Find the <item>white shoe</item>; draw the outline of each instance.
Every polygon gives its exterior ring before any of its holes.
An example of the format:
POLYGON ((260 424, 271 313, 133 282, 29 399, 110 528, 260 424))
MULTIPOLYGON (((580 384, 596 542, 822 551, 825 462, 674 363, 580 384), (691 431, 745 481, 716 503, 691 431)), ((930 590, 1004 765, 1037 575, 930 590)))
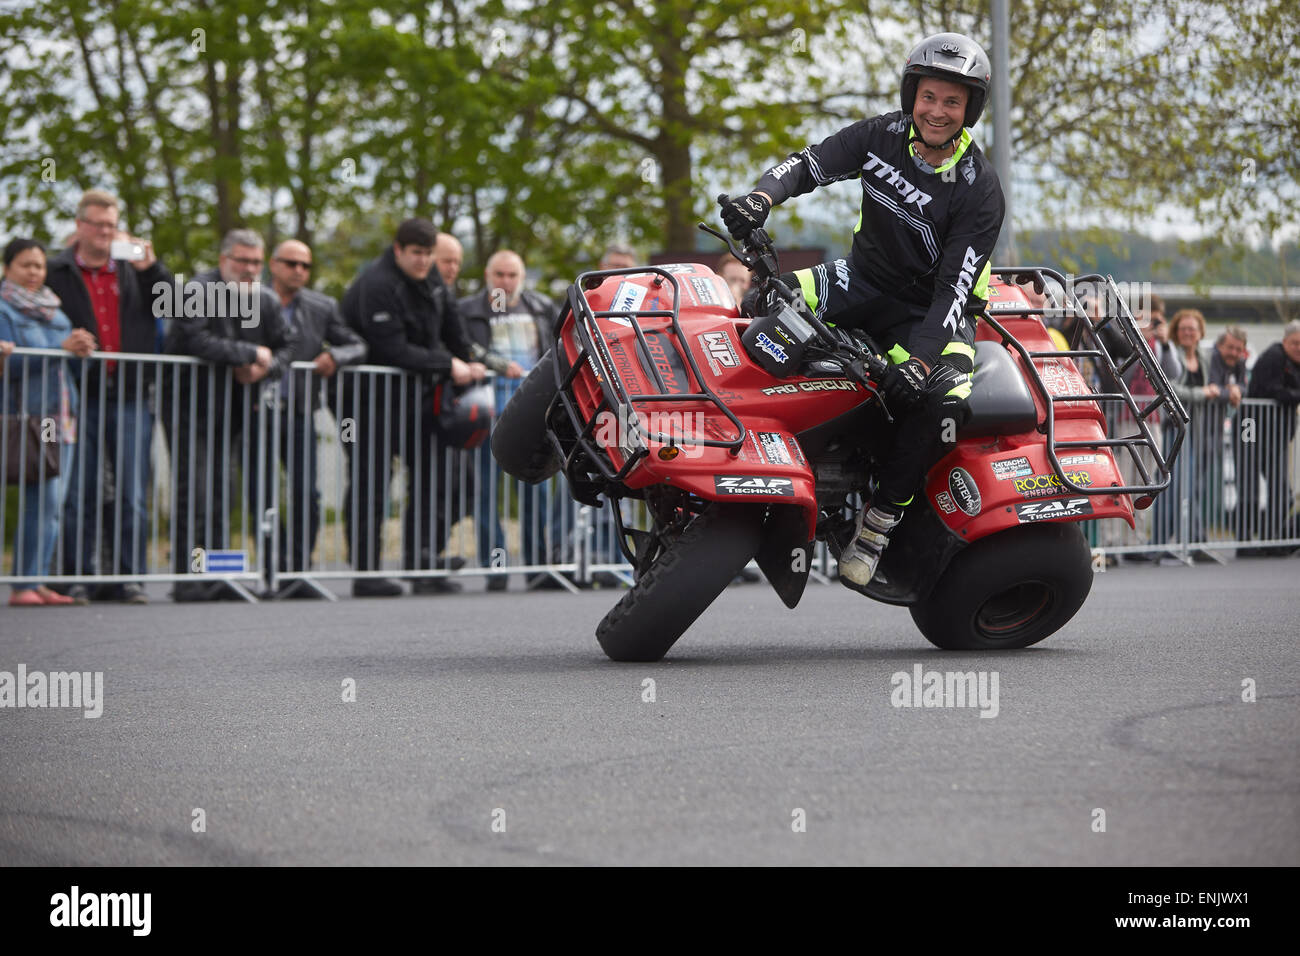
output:
POLYGON ((901 520, 901 516, 897 516, 872 508, 863 508, 857 518, 854 538, 841 554, 839 562, 839 574, 842 582, 855 589, 864 588, 872 579, 885 547, 889 545, 889 535, 901 520))

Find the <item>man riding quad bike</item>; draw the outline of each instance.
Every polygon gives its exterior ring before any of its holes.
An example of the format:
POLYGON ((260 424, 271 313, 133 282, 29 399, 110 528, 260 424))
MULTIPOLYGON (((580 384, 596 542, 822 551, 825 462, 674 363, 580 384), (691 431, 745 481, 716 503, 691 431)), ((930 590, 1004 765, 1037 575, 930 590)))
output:
POLYGON ((499 418, 492 439, 492 452, 508 475, 535 484, 563 470, 574 498, 593 507, 608 502, 636 580, 596 630, 600 645, 613 660, 658 660, 753 558, 787 607, 797 607, 820 540, 839 558, 842 581, 877 601, 907 606, 926 639, 947 650, 1028 647, 1064 626, 1084 602, 1092 582, 1090 552, 1078 522, 1116 516, 1128 522, 1166 486, 1187 418, 1112 281, 1098 275, 1075 280, 1099 290, 1104 307, 1093 317, 1062 275, 1040 267, 990 271, 988 262, 1003 214, 1002 191, 964 128, 980 115, 987 90, 987 57, 966 38, 945 34, 925 40, 910 56, 902 87, 905 110, 855 124, 768 171, 756 191, 737 201, 718 197, 738 246, 708 227, 754 275, 755 287, 739 310, 726 284, 705 265, 683 263, 582 273, 571 287, 555 326, 555 345, 532 370, 499 418), (851 257, 784 274, 762 223, 772 202, 856 176, 865 194, 851 257), (1075 320, 1068 350, 1059 350, 1020 285, 1065 287, 1062 309, 1075 320), (1139 362, 1156 391, 1140 408, 1122 382, 1139 362), (1109 436, 1104 404, 1121 403, 1136 424, 1135 434, 1109 436), (1117 389, 1097 394, 1081 376, 1075 359, 1091 361, 1117 389), (626 527, 617 502, 627 497, 645 503, 642 527, 626 527), (1178 433, 1168 451, 1150 427, 1158 408, 1178 433), (1115 460, 1126 451, 1138 479, 1126 480, 1115 460), (1117 335, 1128 347, 1118 364, 1105 343, 1117 335))
POLYGON ((725 203, 721 218, 738 241, 765 222, 771 207, 821 186, 856 177, 862 185, 861 213, 849 256, 781 277, 790 285, 798 285, 809 307, 827 324, 863 329, 887 348, 891 362, 882 384, 900 427, 882 465, 877 493, 858 515, 853 540, 840 558, 840 579, 847 587, 862 591, 870 581, 892 533, 920 487, 928 468, 954 445, 956 430, 968 419, 974 355, 975 313, 985 306, 992 254, 1006 209, 997 175, 967 131, 981 116, 989 93, 990 62, 982 47, 963 35, 944 33, 926 38, 910 52, 901 77, 901 110, 857 122, 766 171, 751 194, 725 203))

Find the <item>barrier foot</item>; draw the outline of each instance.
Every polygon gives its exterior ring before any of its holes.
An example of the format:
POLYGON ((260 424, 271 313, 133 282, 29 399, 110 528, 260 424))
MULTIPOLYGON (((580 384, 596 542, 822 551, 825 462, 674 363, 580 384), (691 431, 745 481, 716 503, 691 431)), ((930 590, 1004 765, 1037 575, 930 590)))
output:
POLYGON ((570 593, 575 594, 580 593, 580 589, 558 572, 549 569, 541 573, 545 573, 560 583, 562 587, 570 593))
POLYGON ((242 584, 237 581, 229 579, 222 579, 224 584, 239 595, 245 602, 253 604, 259 603, 258 598, 242 584))
POLYGON ((271 599, 277 601, 284 600, 302 589, 309 589, 326 600, 336 602, 340 599, 337 595, 312 578, 298 578, 276 592, 271 599))

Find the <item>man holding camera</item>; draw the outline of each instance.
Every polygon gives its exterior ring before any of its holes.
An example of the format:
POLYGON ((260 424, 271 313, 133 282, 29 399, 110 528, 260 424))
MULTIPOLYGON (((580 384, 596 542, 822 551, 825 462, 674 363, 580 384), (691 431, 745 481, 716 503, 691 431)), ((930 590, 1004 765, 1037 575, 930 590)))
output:
MULTIPOLYGON (((67 575, 145 574, 149 530, 147 496, 151 473, 150 454, 154 368, 146 363, 99 360, 86 363, 78 432, 63 521, 63 573, 67 575), (120 524, 102 519, 104 467, 111 468, 120 524), (101 550, 108 556, 108 565, 101 570, 101 550)), ((151 306, 154 283, 172 284, 172 275, 156 257, 151 242, 120 234, 118 198, 102 190, 84 192, 77 206, 75 239, 57 256, 50 260, 47 281, 75 328, 85 329, 97 340, 97 354, 118 352, 152 354, 159 351, 158 325, 151 306)), ((97 588, 95 596, 141 605, 149 600, 138 581, 97 588)), ((72 585, 68 593, 78 603, 87 603, 91 592, 85 585, 72 585)))

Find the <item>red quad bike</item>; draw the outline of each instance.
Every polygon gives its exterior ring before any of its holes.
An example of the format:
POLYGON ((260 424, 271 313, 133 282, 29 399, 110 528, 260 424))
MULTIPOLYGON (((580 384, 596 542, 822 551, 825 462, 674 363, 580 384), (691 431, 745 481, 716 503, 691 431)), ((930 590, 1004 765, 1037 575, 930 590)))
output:
MULTIPOLYGON (((885 364, 866 334, 825 326, 782 281, 770 237, 761 228, 739 247, 703 223, 753 272, 760 293, 757 318, 741 317, 726 284, 704 265, 682 264, 583 273, 571 287, 556 326, 556 345, 531 371, 501 415, 492 435, 493 454, 508 474, 535 484, 563 470, 576 500, 597 507, 608 498, 636 581, 596 629, 600 645, 616 661, 658 661, 753 557, 785 604, 794 609, 804 592, 816 540, 824 540, 836 556, 852 536, 856 498, 869 498, 893 422, 876 384, 885 364), (626 528, 617 503, 623 497, 645 501, 650 528, 626 528)), ((895 531, 867 592, 875 600, 908 607, 924 637, 943 649, 1004 649, 1031 646, 1063 627, 1086 600, 1093 578, 1091 553, 1078 522, 1112 516, 1128 521, 1167 486, 1188 419, 1109 277, 1083 277, 1107 293, 1105 315, 1093 321, 1062 275, 1043 268, 1000 269, 978 328, 971 418, 957 434, 956 447, 930 469, 924 488, 895 531), (1067 290, 1065 309, 1076 317, 1070 349, 1060 352, 1018 285, 1033 282, 1040 293, 1048 276, 1067 290), (1141 363, 1157 393, 1139 407, 1122 380, 1132 364, 1141 363), (1125 406, 1136 424, 1134 435, 1108 437, 1103 402, 1125 406), (1090 359, 1117 390, 1100 394, 1089 387, 1075 363, 1090 359), (1132 352, 1117 364, 1100 333, 1109 324, 1118 330, 1132 352), (1176 433, 1167 454, 1151 428, 1160 407, 1176 433), (1116 449, 1127 449, 1142 484, 1128 485, 1115 464, 1116 449)))

